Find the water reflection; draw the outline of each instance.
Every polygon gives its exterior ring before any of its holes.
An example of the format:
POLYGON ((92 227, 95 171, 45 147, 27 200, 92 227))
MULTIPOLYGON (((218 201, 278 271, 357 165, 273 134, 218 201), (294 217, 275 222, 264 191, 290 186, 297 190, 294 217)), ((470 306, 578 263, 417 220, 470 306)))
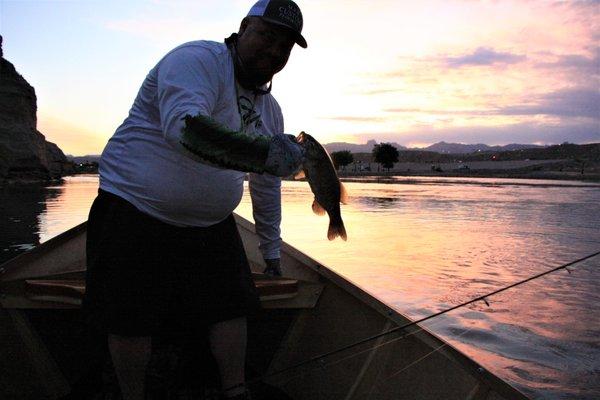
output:
POLYGON ((43 242, 87 220, 89 210, 98 190, 98 179, 97 175, 82 175, 74 177, 66 177, 63 184, 51 186, 47 187, 47 192, 52 195, 46 200, 46 209, 39 216, 39 228, 40 242, 43 242))
MULTIPOLYGON (((600 186, 573 182, 494 180, 492 185, 477 178, 468 180, 419 179, 385 184, 358 182, 344 183, 350 195, 350 203, 341 207, 349 241, 327 241, 328 217, 315 215, 311 209, 313 197, 306 182, 284 182, 282 235, 284 239, 403 313, 415 318, 426 316, 600 249, 600 186)), ((600 396, 600 298, 597 291, 600 280, 600 257, 573 268, 573 273, 559 272, 490 298, 491 307, 480 302, 428 321, 424 325, 497 374, 536 398, 553 399, 594 399, 600 396)), ((47 240, 85 220, 97 190, 97 176, 68 178, 64 184, 12 193, 1 192, 0 212, 3 247, 11 252, 47 240)), ((236 212, 249 219, 253 218, 247 190, 236 212)))
POLYGON ((56 194, 48 191, 43 185, 31 184, 26 185, 8 185, 0 189, 0 264, 14 257, 20 253, 33 247, 40 243, 38 216, 42 214, 46 208, 46 201, 56 196, 56 194))
POLYGON ((359 197, 355 200, 359 203, 366 205, 366 209, 371 209, 375 207, 379 209, 394 208, 398 205, 396 204, 401 198, 393 197, 359 197))
POLYGON ((98 179, 96 175, 67 177, 61 182, 49 185, 35 184, 8 185, 0 189, 0 264, 87 220, 88 212, 98 187, 98 179))
POLYGON ((600 188, 600 184, 595 182, 531 179, 497 178, 487 177, 488 178, 465 177, 440 177, 422 176, 418 177, 410 176, 383 176, 379 177, 365 176, 343 177, 342 182, 375 183, 396 184, 455 185, 453 184, 464 185, 473 185, 491 187, 495 186, 499 187, 508 185, 521 186, 550 187, 591 187, 600 188))

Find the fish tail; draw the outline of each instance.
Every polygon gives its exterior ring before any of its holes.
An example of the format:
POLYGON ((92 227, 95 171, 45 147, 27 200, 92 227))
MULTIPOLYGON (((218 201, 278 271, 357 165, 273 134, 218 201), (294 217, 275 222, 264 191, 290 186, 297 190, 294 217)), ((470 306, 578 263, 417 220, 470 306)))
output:
POLYGON ((330 241, 334 239, 339 236, 345 241, 347 240, 347 236, 345 228, 343 221, 339 215, 337 218, 331 218, 328 230, 327 236, 330 241))

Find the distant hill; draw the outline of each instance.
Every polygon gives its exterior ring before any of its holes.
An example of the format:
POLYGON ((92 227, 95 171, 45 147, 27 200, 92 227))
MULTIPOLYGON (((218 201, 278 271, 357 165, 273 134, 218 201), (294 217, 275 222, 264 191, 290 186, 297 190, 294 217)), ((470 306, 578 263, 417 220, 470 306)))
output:
MULTIPOLYGON (((473 144, 449 143, 442 141, 423 148, 408 148, 397 143, 390 143, 399 150, 424 151, 428 151, 443 154, 468 154, 478 152, 489 152, 510 151, 534 148, 543 148, 543 146, 532 144, 510 144, 502 146, 492 146, 485 144, 473 144)), ((371 153, 373 148, 378 142, 374 140, 370 140, 365 144, 357 144, 341 142, 334 142, 323 145, 330 153, 338 151, 347 150, 353 153, 371 153)))
POLYGON ((468 154, 476 152, 487 152, 510 151, 534 148, 542 148, 546 146, 530 144, 510 144, 503 146, 495 145, 497 146, 491 146, 484 144, 472 144, 450 143, 442 141, 419 150, 432 151, 443 154, 468 154))
MULTIPOLYGON (((356 144, 341 142, 336 142, 325 144, 324 146, 329 153, 346 150, 350 151, 352 153, 371 153, 375 145, 378 144, 376 140, 370 140, 365 144, 356 144)), ((397 143, 390 143, 399 150, 404 150, 408 148, 397 143)))
POLYGON ((476 161, 491 159, 500 161, 513 160, 521 160, 525 159, 536 160, 568 159, 575 160, 584 160, 594 162, 600 162, 600 143, 583 144, 583 145, 567 143, 543 147, 514 150, 510 151, 490 152, 486 154, 485 152, 473 153, 466 156, 465 159, 476 161))
MULTIPOLYGON (((412 149, 399 151, 399 162, 436 163, 482 161, 543 160, 572 160, 587 161, 596 163, 600 162, 600 143, 586 144, 582 145, 565 143, 560 145, 513 150, 491 151, 483 151, 466 154, 451 154, 412 149)), ((362 153, 358 154, 354 154, 354 159, 363 162, 373 162, 371 153, 362 153)))

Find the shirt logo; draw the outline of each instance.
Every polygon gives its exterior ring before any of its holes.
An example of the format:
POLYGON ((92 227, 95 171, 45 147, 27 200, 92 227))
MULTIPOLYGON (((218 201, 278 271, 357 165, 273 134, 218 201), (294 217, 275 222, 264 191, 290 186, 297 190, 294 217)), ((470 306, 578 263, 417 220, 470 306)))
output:
POLYGON ((238 104, 241 120, 241 128, 242 132, 247 132, 258 131, 262 126, 261 115, 256 111, 254 107, 254 103, 247 97, 242 95, 238 99, 238 104))

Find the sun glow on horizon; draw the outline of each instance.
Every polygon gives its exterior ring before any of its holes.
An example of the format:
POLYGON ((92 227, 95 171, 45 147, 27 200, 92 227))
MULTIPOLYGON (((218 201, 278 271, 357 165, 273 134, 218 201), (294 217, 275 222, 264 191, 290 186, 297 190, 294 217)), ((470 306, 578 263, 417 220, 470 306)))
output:
POLYGON ((47 141, 57 144, 65 154, 76 155, 83 155, 100 154, 106 144, 109 137, 104 131, 98 130, 92 130, 85 126, 78 125, 49 115, 42 114, 38 116, 38 129, 45 136, 47 141))

